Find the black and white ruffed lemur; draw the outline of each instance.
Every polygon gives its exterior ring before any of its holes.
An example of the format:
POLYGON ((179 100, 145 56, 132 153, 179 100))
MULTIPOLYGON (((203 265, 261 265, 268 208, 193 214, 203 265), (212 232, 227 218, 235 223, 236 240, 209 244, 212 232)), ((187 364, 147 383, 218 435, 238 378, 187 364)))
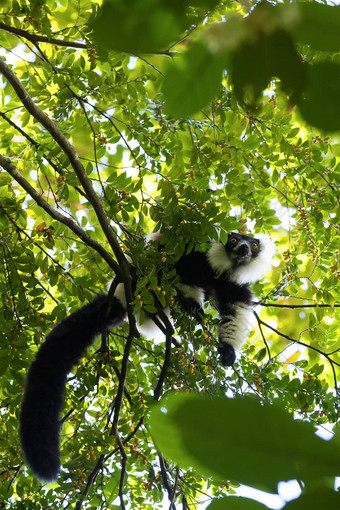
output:
MULTIPOLYGON (((121 325, 126 318, 126 303, 123 284, 119 284, 113 297, 101 294, 90 303, 82 307, 56 325, 46 337, 28 371, 20 417, 20 438, 24 455, 35 476, 42 481, 52 481, 57 478, 60 468, 60 416, 63 405, 64 393, 67 376, 83 355, 86 348, 92 344, 97 336, 106 327, 110 329, 121 325)), ((258 280, 270 269, 272 258, 275 252, 274 245, 268 236, 260 235, 255 238, 236 233, 231 233, 226 244, 215 241, 207 252, 196 251, 183 255, 174 265, 180 281, 176 286, 179 302, 185 311, 197 316, 197 311, 203 314, 203 304, 206 298, 212 300, 221 318, 217 328, 221 361, 224 366, 232 366, 236 357, 235 353, 248 337, 252 314, 252 295, 249 284, 258 280)))

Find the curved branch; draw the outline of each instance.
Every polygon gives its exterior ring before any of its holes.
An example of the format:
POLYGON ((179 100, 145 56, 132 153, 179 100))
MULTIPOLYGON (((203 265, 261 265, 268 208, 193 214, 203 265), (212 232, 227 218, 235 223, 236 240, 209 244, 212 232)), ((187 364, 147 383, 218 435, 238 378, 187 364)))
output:
POLYGON ((168 480, 166 462, 163 456, 159 453, 158 455, 160 467, 161 475, 163 480, 163 484, 168 494, 168 497, 170 504, 169 510, 176 510, 176 507, 174 501, 174 495, 173 490, 168 480))
POLYGON ((281 332, 269 324, 263 321, 262 319, 258 318, 258 322, 271 330, 277 334, 281 337, 286 339, 291 342, 298 344, 315 351, 316 352, 323 356, 331 362, 340 367, 340 363, 337 362, 331 359, 329 354, 307 343, 297 339, 295 339, 281 332))
POLYGON ((159 302, 155 298, 155 304, 157 309, 157 313, 160 320, 159 322, 155 317, 153 320, 160 330, 164 333, 165 337, 165 353, 164 360, 158 382, 154 391, 154 399, 159 400, 166 377, 171 357, 171 350, 173 338, 174 331, 171 323, 168 317, 162 308, 159 302))
POLYGON ((0 155, 0 164, 22 187, 32 198, 42 208, 54 219, 67 226, 71 230, 87 245, 97 251, 108 264, 117 274, 120 274, 120 267, 112 257, 105 249, 102 245, 93 239, 80 228, 72 219, 57 211, 46 201, 43 198, 36 190, 20 173, 12 162, 10 158, 0 155))
POLYGON ((31 33, 25 30, 10 26, 0 22, 0 29, 4 29, 3 30, 21 37, 23 37, 32 42, 43 42, 48 43, 54 45, 72 47, 72 48, 87 49, 87 45, 85 43, 68 41, 62 40, 52 37, 43 36, 31 33))
POLYGON ((118 433, 118 432, 117 428, 115 434, 117 443, 118 443, 119 448, 121 456, 121 470, 119 484, 119 495, 120 503, 122 510, 125 510, 126 508, 124 501, 124 485, 126 480, 126 476, 127 456, 122 441, 118 433))
MULTIPOLYGON (((43 146, 35 140, 29 135, 19 126, 15 123, 4 113, 0 111, 0 117, 1 117, 24 137, 37 149, 43 146)), ((56 172, 61 175, 66 175, 47 155, 43 154, 43 158, 47 161, 56 172)), ((76 191, 83 196, 89 201, 88 198, 82 189, 77 186, 73 186, 76 191)))
POLYGON ((27 110, 38 122, 46 128, 57 143, 68 157, 70 162, 96 214, 103 231, 116 257, 119 264, 128 272, 129 264, 124 255, 115 236, 101 202, 94 190, 91 181, 87 175, 74 146, 70 143, 54 121, 37 106, 10 67, 0 58, 0 71, 8 81, 27 110))
POLYGON ((262 324, 261 320, 259 316, 255 310, 253 310, 253 314, 254 314, 258 323, 263 342, 264 342, 268 355, 270 361, 272 359, 269 346, 264 335, 263 329, 262 328, 262 324))
MULTIPOLYGON (((76 505, 76 510, 81 510, 82 503, 88 494, 93 483, 94 483, 99 472, 104 466, 105 461, 106 461, 114 455, 120 450, 119 446, 107 455, 102 454, 100 455, 95 466, 91 472, 88 477, 87 484, 76 505)), ((123 446, 129 442, 132 437, 134 437, 142 425, 144 420, 144 416, 142 416, 133 431, 123 440, 121 440, 121 445, 123 446)))
POLYGON ((154 391, 154 399, 157 400, 160 398, 161 393, 163 385, 164 384, 168 369, 170 363, 171 355, 172 334, 168 332, 167 332, 166 336, 165 353, 164 361, 158 381, 157 385, 154 391))
POLYGON ((259 318, 258 320, 259 324, 261 324, 267 327, 274 332, 283 338, 284 338, 291 342, 301 345, 314 351, 325 357, 330 364, 333 374, 335 390, 338 395, 339 393, 339 389, 337 383, 336 373, 333 365, 340 367, 340 363, 336 362, 331 358, 331 354, 325 352, 311 345, 299 340, 293 338, 279 331, 275 328, 270 325, 259 318))
POLYGON ((126 381, 128 370, 129 355, 131 350, 134 338, 138 338, 139 336, 134 317, 132 318, 129 317, 129 334, 127 338, 122 361, 121 366, 121 371, 117 393, 114 406, 114 415, 112 425, 111 432, 114 436, 118 426, 119 416, 120 412, 123 401, 124 390, 126 385, 126 381))
POLYGON ((98 459, 95 466, 89 476, 88 479, 86 486, 81 498, 77 501, 75 508, 75 510, 81 510, 82 505, 83 501, 88 494, 90 489, 92 485, 95 481, 98 474, 101 469, 103 468, 104 454, 101 454, 98 459))
POLYGON ((275 328, 265 322, 259 318, 259 324, 262 324, 273 331, 278 335, 290 341, 308 348, 318 353, 326 358, 328 362, 331 366, 333 373, 335 390, 337 394, 339 393, 339 389, 338 389, 336 376, 334 368, 334 365, 340 367, 340 363, 336 362, 331 357, 331 355, 312 345, 306 343, 291 337, 282 333, 275 328))

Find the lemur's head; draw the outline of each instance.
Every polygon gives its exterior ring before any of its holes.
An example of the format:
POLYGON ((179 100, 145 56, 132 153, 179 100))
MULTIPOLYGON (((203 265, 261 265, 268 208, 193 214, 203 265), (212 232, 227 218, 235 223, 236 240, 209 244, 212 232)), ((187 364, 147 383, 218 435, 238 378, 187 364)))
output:
POLYGON ((232 232, 228 237, 227 243, 223 245, 221 242, 214 243, 208 252, 208 258, 211 265, 219 275, 226 272, 230 280, 240 284, 256 282, 270 269, 272 260, 276 250, 274 244, 267 235, 258 235, 254 238, 247 235, 232 232))
POLYGON ((245 235, 233 232, 228 235, 228 240, 224 247, 233 266, 233 268, 249 263, 252 259, 257 257, 260 251, 260 242, 258 239, 245 235))

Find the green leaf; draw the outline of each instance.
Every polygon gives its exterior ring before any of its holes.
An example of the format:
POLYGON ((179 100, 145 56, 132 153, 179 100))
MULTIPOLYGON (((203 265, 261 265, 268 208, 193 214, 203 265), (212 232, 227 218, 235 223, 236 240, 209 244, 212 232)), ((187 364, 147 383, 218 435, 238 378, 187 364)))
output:
POLYGON ((308 66, 307 71, 307 86, 298 104, 301 113, 306 121, 312 125, 324 130, 333 131, 340 129, 340 65, 335 63, 326 62, 308 66))
POLYGON ((258 363, 264 359, 267 353, 267 348, 265 347, 261 349, 257 355, 257 361, 258 363))
POLYGON ((91 26, 95 41, 103 48, 122 51, 136 54, 154 52, 161 50, 166 50, 169 45, 179 39, 183 31, 203 18, 206 12, 216 6, 218 0, 194 0, 190 3, 198 7, 195 11, 188 9, 187 3, 180 0, 171 1, 165 0, 119 0, 105 0, 91 26))
POLYGON ((316 50, 336 52, 340 52, 340 6, 332 6, 314 2, 301 2, 297 4, 300 19, 297 24, 292 25, 293 29, 292 32, 297 41, 309 45, 316 50))
POLYGON ((280 78, 282 87, 285 92, 289 94, 291 101, 294 103, 298 100, 304 88, 305 80, 305 71, 304 66, 295 48, 292 40, 289 34, 283 30, 279 29, 271 33, 260 32, 253 38, 248 41, 242 43, 233 53, 231 64, 231 75, 235 90, 235 94, 241 102, 245 102, 253 107, 263 90, 268 86, 270 81, 275 77, 280 78))
POLYGON ((295 500, 290 502, 285 506, 285 510, 308 510, 317 509, 338 510, 340 507, 340 496, 339 492, 331 491, 327 489, 319 489, 321 490, 312 491, 302 496, 295 500))
POLYGON ((252 500, 248 498, 232 496, 215 500, 207 507, 207 510, 263 510, 268 508, 257 501, 252 500))
POLYGON ((108 49, 113 49, 133 53, 140 53, 151 52, 166 48, 169 43, 179 38, 180 30, 173 12, 157 0, 145 0, 141 2, 138 0, 106 0, 100 9, 97 17, 92 26, 94 37, 98 44, 108 49))
POLYGON ((194 42, 190 49, 169 66, 165 75, 163 90, 166 109, 169 114, 175 117, 183 118, 191 116, 201 108, 207 105, 216 95, 221 85, 222 73, 225 61, 225 56, 220 56, 212 55, 208 48, 202 42, 194 42))
POLYGON ((171 394, 153 409, 149 421, 151 432, 158 447, 167 458, 183 466, 190 466, 204 475, 233 480, 250 485, 261 485, 271 490, 275 490, 276 484, 281 480, 296 478, 304 480, 324 476, 332 476, 338 474, 340 449, 336 444, 324 441, 316 436, 310 424, 296 421, 286 412, 277 406, 266 406, 257 401, 248 399, 230 399, 219 397, 212 398, 204 395, 190 394, 171 394))

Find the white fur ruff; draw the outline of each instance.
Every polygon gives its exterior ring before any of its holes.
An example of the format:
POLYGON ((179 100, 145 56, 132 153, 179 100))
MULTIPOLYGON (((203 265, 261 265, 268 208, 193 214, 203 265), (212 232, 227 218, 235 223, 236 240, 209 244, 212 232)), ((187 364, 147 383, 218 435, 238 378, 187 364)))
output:
POLYGON ((260 241, 260 250, 258 255, 247 263, 237 268, 230 277, 231 281, 239 284, 252 283, 262 278, 266 272, 270 270, 272 263, 272 259, 276 252, 276 248, 274 243, 268 235, 264 234, 260 234, 254 237, 260 241))
POLYGON ((253 325, 253 316, 251 307, 242 303, 238 303, 234 305, 234 315, 224 316, 221 319, 228 319, 228 322, 224 323, 218 325, 218 337, 220 342, 231 345, 235 350, 239 350, 243 343, 248 339, 249 333, 253 325))
POLYGON ((213 243, 207 254, 208 259, 211 266, 216 272, 219 275, 226 271, 231 273, 229 276, 230 280, 239 284, 252 283, 262 278, 271 267, 272 259, 276 252, 276 248, 274 243, 267 234, 259 234, 254 237, 260 241, 260 250, 258 256, 251 259, 246 263, 240 266, 231 272, 232 266, 232 262, 229 257, 223 244, 219 242, 213 243))
POLYGON ((228 270, 232 268, 232 263, 225 249, 224 245, 220 242, 213 242, 211 247, 207 253, 207 257, 210 265, 216 272, 219 275, 228 270))

